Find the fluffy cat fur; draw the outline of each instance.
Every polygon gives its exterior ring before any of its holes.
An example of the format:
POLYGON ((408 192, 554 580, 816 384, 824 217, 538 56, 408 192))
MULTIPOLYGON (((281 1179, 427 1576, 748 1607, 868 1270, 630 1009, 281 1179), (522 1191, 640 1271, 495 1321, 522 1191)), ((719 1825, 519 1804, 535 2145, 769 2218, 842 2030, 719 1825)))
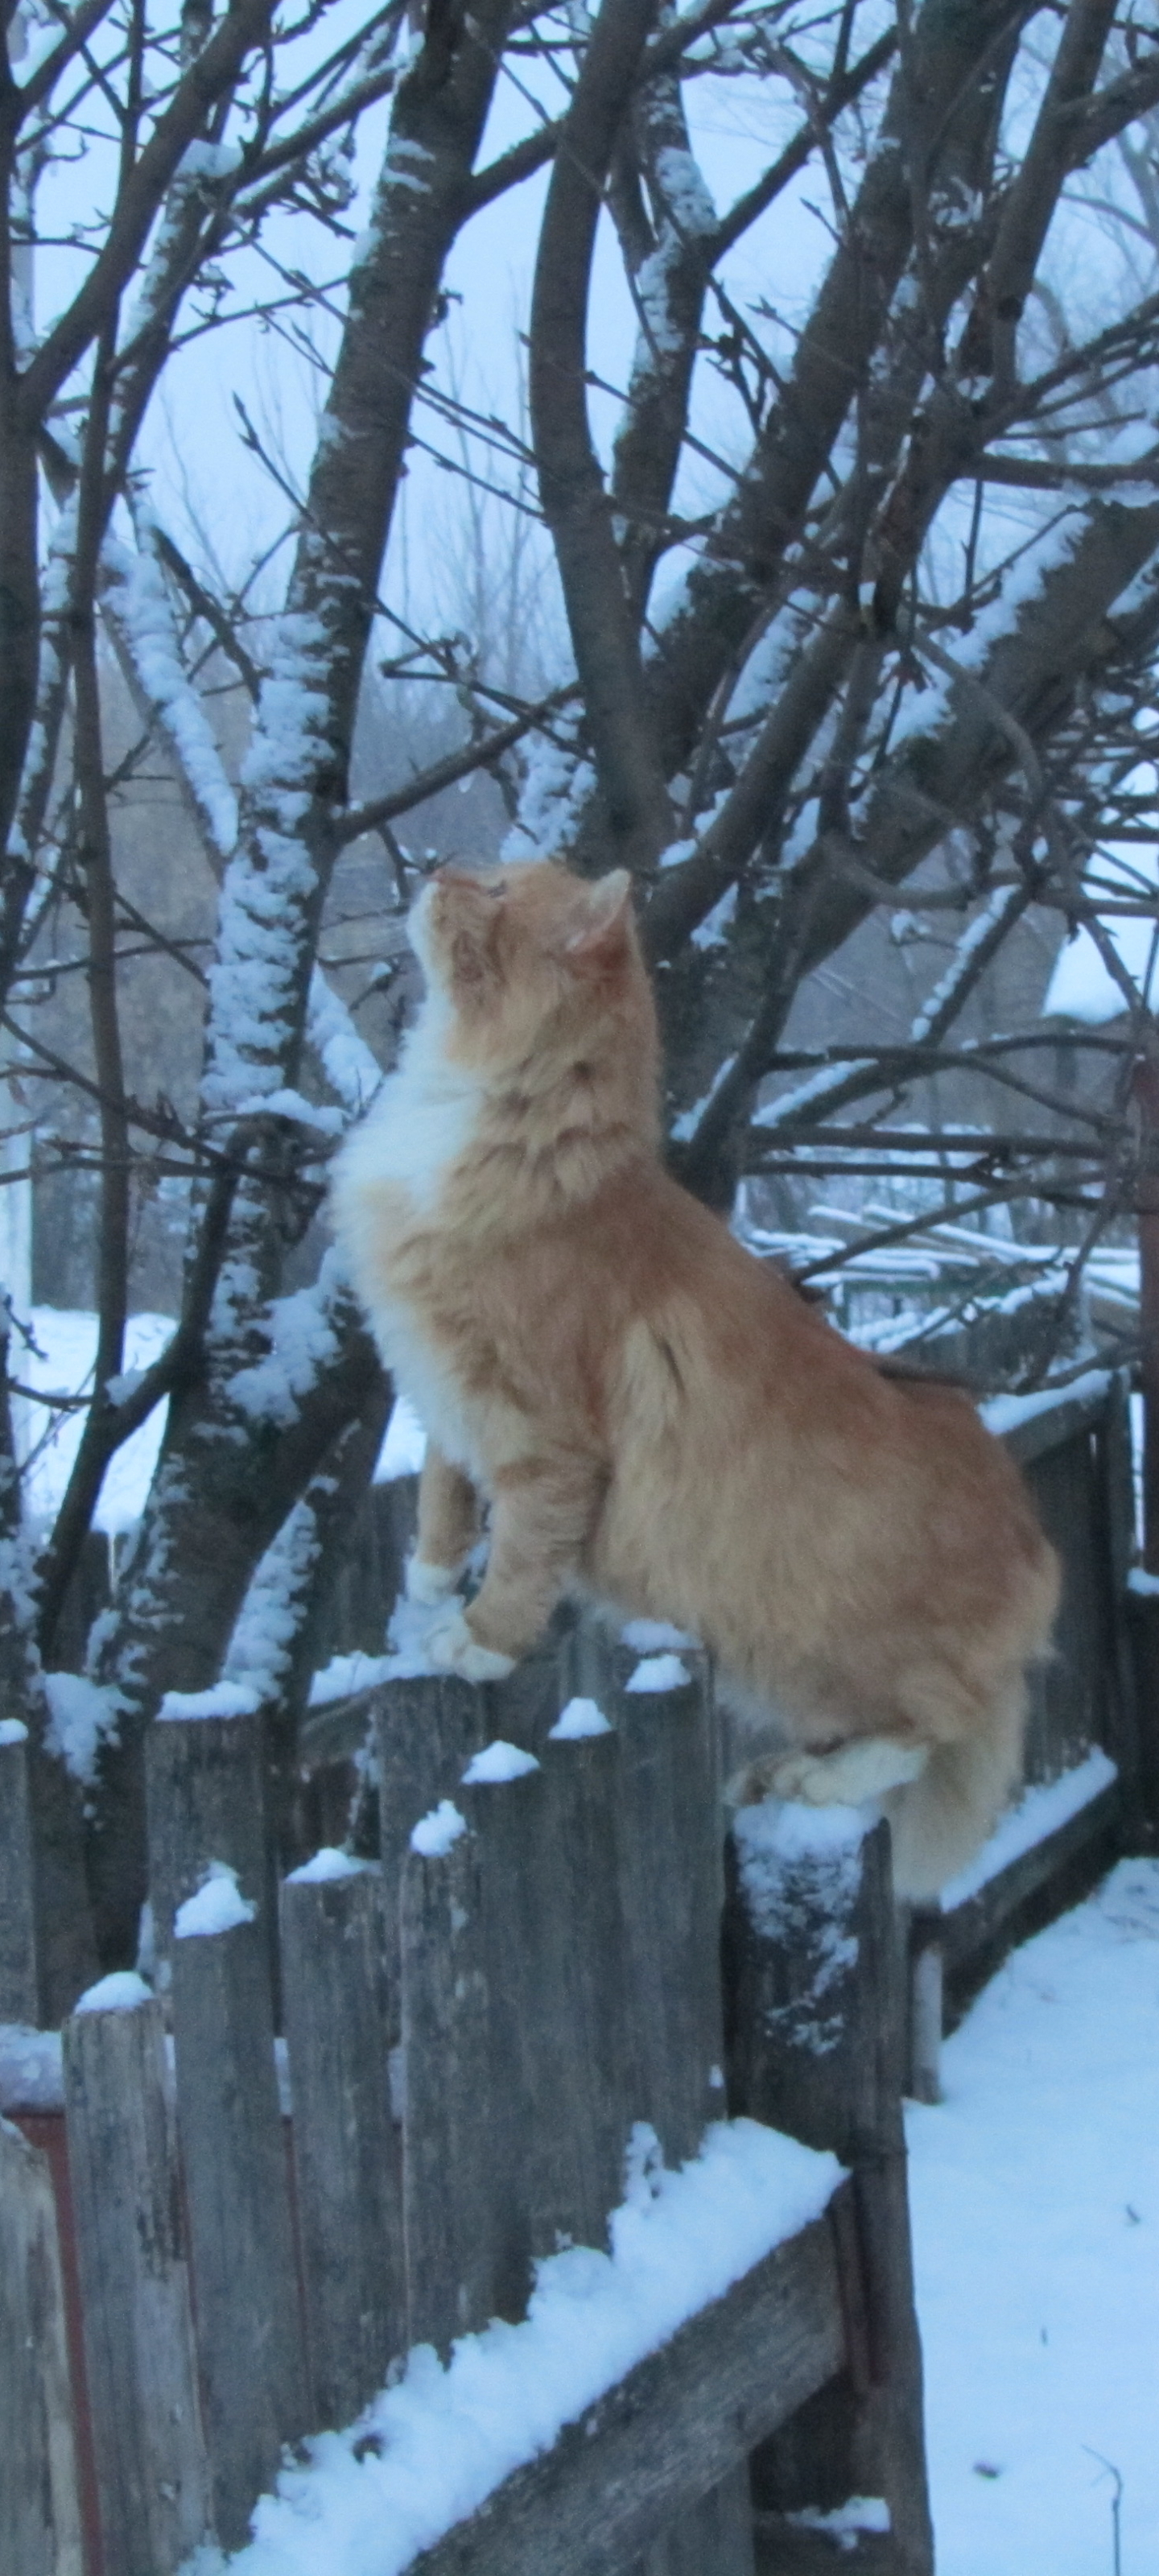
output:
POLYGON ((849 1803, 880 1796, 892 1818, 898 1888, 911 1897, 931 1896, 986 1837, 1020 1769, 1026 1663, 1045 1649, 1058 1597, 1057 1567, 1016 1472, 965 1396, 936 1384, 890 1380, 665 1173, 659 1154, 656 1020, 622 871, 589 886, 556 865, 436 874, 417 901, 410 932, 427 977, 427 997, 395 1073, 338 1161, 335 1225, 386 1361, 429 1430, 411 1592, 448 1605, 430 1646, 435 1661, 475 1679, 499 1677, 536 1641, 560 1595, 575 1590, 695 1632, 711 1648, 739 1725, 744 1768, 734 1794, 849 1803), (486 1576, 468 1608, 450 1596, 479 1528, 481 1499, 490 1509, 486 1576))

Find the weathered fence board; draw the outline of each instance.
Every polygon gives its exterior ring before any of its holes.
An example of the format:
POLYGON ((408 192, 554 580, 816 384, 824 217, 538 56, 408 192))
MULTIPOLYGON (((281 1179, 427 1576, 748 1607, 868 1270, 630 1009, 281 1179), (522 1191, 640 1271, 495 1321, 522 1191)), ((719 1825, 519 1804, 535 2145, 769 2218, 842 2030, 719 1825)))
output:
POLYGON ((860 1831, 856 1819, 837 1809, 814 1819, 790 1808, 783 1830, 772 1812, 748 1811, 737 1822, 737 1891, 730 1913, 734 2022, 730 2089, 736 2107, 815 2146, 831 2148, 853 2171, 853 2203, 865 2280, 866 2348, 846 2384, 828 2393, 810 2419, 806 2444, 797 2433, 769 2446, 757 2464, 756 2497, 766 2511, 837 2507, 853 2494, 884 2496, 892 2517, 890 2566, 897 2576, 931 2576, 933 2544, 925 2473, 921 2357, 914 2307, 901 2092, 906 2040, 903 1960, 891 1883, 887 1824, 860 1831))
POLYGON ((638 1658, 618 1656, 613 1705, 620 1748, 619 1815, 627 1984, 635 2016, 634 2044, 640 2115, 654 2126, 670 2164, 694 2152, 708 2120, 724 2111, 719 1932, 723 1888, 719 1815, 720 1785, 715 1730, 702 1656, 689 1654, 682 1659, 691 1676, 684 1685, 661 1691, 632 1689, 638 1658))
POLYGON ((83 2555, 56 2211, 47 2157, 0 2118, 0 2567, 14 2576, 83 2576, 83 2555))
POLYGON ((68 2143, 104 2560, 112 2576, 169 2576, 201 2541, 209 2524, 209 2494, 197 2389, 187 2270, 180 2223, 176 2157, 161 2005, 145 1998, 129 2008, 81 2009, 63 2028, 63 2063, 68 2143))
POLYGON ((347 2424, 384 2382, 390 2362, 407 2342, 402 2226, 401 2139, 390 2108, 390 2014, 387 1994, 381 1871, 377 1866, 351 1867, 346 1875, 321 1878, 297 1872, 281 1887, 282 1982, 293 2109, 293 2138, 313 2420, 320 2427, 347 2424))
POLYGON ((667 2526, 734 2471, 758 2442, 841 2367, 845 2349, 835 2236, 830 2220, 823 2217, 775 2250, 562 2432, 549 2454, 514 2475, 476 2515, 415 2561, 415 2576, 615 2576, 662 2537, 667 2526))
POLYGON ((431 2342, 445 2356, 455 2335, 482 2326, 503 2301, 491 2120, 493 2079, 480 1860, 475 1836, 464 1833, 443 1853, 406 1852, 402 1869, 401 1910, 404 2209, 410 2342, 431 2342))
POLYGON ((166 1719, 151 1726, 146 1737, 150 1896, 159 1993, 167 1993, 172 1970, 172 1923, 178 1907, 195 1892, 211 1858, 235 1869, 245 1898, 260 1904, 268 1942, 271 1880, 265 1817, 263 1728, 260 1712, 224 1717, 166 1719))
POLYGON ((309 2420, 285 2147, 275 2072, 267 1950, 259 1918, 173 1941, 173 1991, 179 2133, 186 2188, 205 2424, 212 2474, 214 2524, 222 2546, 235 2547, 245 2538, 254 2501, 276 2476, 283 2442, 301 2437, 309 2420))
POLYGON ((32 1832, 28 1790, 28 1756, 26 1731, 15 1721, 4 1721, 0 1731, 0 2020, 35 2024, 39 2017, 32 1832))

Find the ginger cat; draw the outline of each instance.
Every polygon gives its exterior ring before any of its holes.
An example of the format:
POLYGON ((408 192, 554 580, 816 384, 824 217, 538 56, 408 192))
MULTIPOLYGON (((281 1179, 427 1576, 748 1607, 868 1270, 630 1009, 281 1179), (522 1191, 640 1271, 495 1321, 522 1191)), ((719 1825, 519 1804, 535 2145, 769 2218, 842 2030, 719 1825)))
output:
POLYGON ((656 1019, 622 871, 588 885, 554 864, 435 874, 414 905, 410 930, 428 992, 395 1074, 340 1156, 333 1193, 336 1228, 386 1361, 429 1430, 409 1591, 449 1605, 430 1647, 435 1661, 473 1680, 501 1677, 535 1643, 561 1594, 576 1590, 694 1632, 712 1649, 750 1761, 738 1794, 848 1803, 881 1796, 893 1823, 897 1886, 912 1898, 932 1895, 989 1832, 1019 1771, 1027 1662, 1044 1651, 1058 1599, 1057 1567, 1014 1468, 961 1393, 889 1379, 668 1176, 659 1157, 656 1019), (491 1509, 486 1576, 468 1609, 449 1597, 479 1529, 481 1497, 491 1509))

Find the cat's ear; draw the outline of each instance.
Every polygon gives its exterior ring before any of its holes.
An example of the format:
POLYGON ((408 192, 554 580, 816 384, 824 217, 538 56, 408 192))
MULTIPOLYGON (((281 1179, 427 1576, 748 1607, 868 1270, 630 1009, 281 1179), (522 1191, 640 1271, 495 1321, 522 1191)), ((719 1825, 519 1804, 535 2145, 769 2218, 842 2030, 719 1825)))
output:
POLYGON ((594 883, 587 891, 582 914, 567 936, 565 949, 569 959, 577 963, 600 962, 622 943, 627 924, 633 882, 627 870, 617 869, 594 883))

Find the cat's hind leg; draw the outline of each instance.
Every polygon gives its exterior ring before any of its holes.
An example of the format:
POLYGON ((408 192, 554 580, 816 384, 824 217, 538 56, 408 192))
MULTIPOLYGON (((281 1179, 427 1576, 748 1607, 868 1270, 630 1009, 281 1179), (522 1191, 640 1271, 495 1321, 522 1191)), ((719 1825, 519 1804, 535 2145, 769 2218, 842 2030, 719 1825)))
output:
POLYGON ((433 1442, 428 1440, 419 1486, 416 1547, 407 1564, 405 1580, 407 1597, 422 1604, 436 1604, 455 1591, 462 1568, 478 1537, 481 1525, 481 1507, 475 1486, 463 1470, 449 1461, 433 1442))
POLYGON ((830 1751, 820 1752, 800 1747, 780 1749, 750 1766, 744 1785, 750 1802, 771 1797, 819 1806, 838 1805, 858 1806, 919 1779, 929 1758, 929 1745, 883 1736, 853 1737, 830 1751))

